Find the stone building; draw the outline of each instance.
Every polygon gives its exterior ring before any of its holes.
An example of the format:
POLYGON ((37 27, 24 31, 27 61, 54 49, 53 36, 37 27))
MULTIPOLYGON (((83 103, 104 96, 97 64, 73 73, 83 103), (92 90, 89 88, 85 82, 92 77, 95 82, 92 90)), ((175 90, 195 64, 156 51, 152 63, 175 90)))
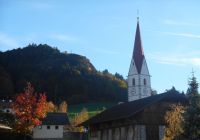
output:
POLYGON ((177 103, 184 104, 188 102, 184 94, 181 94, 174 89, 167 92, 132 101, 117 105, 111 108, 106 110, 90 119, 82 124, 83 125, 88 128, 89 136, 89 140, 162 140, 164 133, 164 129, 166 124, 164 118, 165 114, 170 108, 170 104, 179 104, 177 103))

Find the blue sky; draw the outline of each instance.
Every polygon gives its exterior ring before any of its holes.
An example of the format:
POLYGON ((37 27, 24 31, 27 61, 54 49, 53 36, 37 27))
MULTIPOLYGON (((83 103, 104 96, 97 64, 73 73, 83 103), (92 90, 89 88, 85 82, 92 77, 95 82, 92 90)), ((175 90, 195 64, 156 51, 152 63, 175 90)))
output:
POLYGON ((57 48, 61 51, 66 51, 83 55, 90 59, 90 60, 98 70, 108 69, 112 73, 118 72, 126 78, 130 64, 133 48, 137 18, 137 9, 139 9, 140 24, 143 46, 149 69, 151 75, 152 87, 160 93, 174 86, 181 91, 186 91, 188 85, 188 79, 191 75, 192 68, 194 69, 196 77, 200 82, 200 14, 200 1, 196 0, 169 0, 165 1, 153 0, 128 0, 124 1, 118 0, 45 0, 0 0, 0 51, 4 51, 26 46, 30 43, 44 43, 57 48))

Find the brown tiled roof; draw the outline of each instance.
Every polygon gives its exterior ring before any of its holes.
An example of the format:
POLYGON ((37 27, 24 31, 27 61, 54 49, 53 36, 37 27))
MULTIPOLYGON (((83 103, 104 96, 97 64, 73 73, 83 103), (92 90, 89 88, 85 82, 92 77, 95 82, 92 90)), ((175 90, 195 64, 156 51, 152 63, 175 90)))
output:
POLYGON ((68 113, 48 113, 46 117, 43 119, 42 124, 45 125, 68 125, 69 124, 69 120, 67 114, 68 113))
POLYGON ((133 116, 137 113, 143 110, 151 105, 160 101, 178 102, 182 103, 186 103, 187 101, 187 100, 184 94, 181 94, 175 90, 170 90, 170 91, 160 94, 155 95, 137 100, 117 105, 111 108, 106 110, 99 114, 98 114, 90 119, 81 124, 82 125, 86 126, 90 124, 100 123, 101 122, 105 122, 113 120, 115 120, 132 117, 133 116))
POLYGON ((143 49, 142 44, 140 32, 139 22, 137 22, 137 25, 135 37, 134 49, 133 53, 133 57, 138 73, 142 72, 141 71, 143 61, 144 57, 143 49))

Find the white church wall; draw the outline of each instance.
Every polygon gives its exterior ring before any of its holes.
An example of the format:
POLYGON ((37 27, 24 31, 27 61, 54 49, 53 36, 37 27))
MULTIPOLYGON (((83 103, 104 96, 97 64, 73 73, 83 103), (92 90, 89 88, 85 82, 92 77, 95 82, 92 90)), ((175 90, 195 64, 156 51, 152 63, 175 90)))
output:
MULTIPOLYGON (((136 67, 136 66, 132 64, 134 63, 132 63, 131 64, 128 77, 128 101, 131 101, 146 97, 151 96, 151 84, 150 77, 148 69, 146 62, 145 58, 144 60, 143 58, 143 63, 142 65, 141 72, 140 74, 134 73, 137 72, 136 67), (135 79, 135 85, 133 85, 133 79, 135 79), (144 84, 144 78, 146 82, 145 83, 147 84, 144 84)), ((132 62, 134 60, 130 61, 132 62)))
POLYGON ((137 75, 138 73, 133 59, 132 58, 131 63, 129 68, 129 72, 128 75, 137 75))

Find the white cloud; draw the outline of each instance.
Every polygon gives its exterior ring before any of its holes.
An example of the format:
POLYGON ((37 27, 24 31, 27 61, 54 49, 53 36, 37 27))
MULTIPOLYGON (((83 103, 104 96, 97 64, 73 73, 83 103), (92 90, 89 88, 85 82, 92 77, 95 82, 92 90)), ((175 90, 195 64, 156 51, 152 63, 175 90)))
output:
POLYGON ((162 32, 165 34, 175 36, 186 37, 191 38, 195 38, 200 39, 200 35, 189 33, 181 33, 167 32, 162 32))
POLYGON ((163 23, 168 25, 172 25, 183 26, 200 26, 200 24, 189 23, 187 22, 180 21, 176 21, 168 19, 166 20, 164 20, 163 23))
POLYGON ((13 38, 7 35, 8 34, 0 33, 0 45, 2 46, 1 49, 5 50, 12 49, 18 47, 19 47, 19 45, 17 41, 13 38))
POLYGON ((188 33, 182 33, 172 32, 160 31, 156 30, 146 29, 146 31, 157 33, 166 34, 167 35, 176 36, 189 38, 193 38, 200 39, 200 35, 196 34, 188 33))
POLYGON ((196 53, 195 52, 193 56, 192 53, 186 54, 188 53, 181 53, 183 54, 175 53, 171 54, 163 53, 157 53, 149 54, 149 59, 151 59, 156 62, 158 63, 171 65, 182 66, 191 66, 189 65, 196 66, 200 66, 200 51, 198 56, 195 56, 198 54, 196 53))

